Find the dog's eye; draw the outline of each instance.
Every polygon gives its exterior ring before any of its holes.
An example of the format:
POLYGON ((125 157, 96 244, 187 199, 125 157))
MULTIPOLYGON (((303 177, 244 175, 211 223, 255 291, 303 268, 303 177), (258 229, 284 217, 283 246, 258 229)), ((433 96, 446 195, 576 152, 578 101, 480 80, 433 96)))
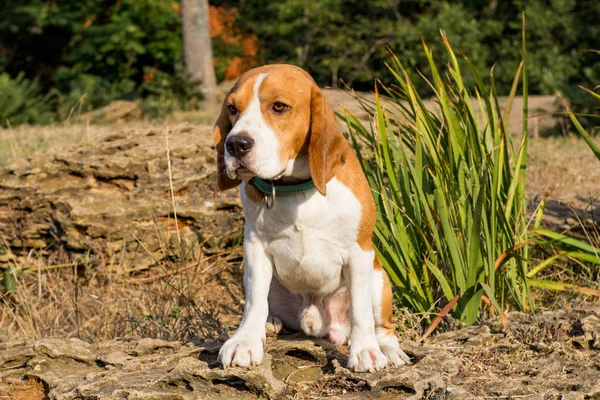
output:
POLYGON ((234 116, 237 115, 238 111, 236 107, 232 104, 230 104, 226 106, 228 110, 230 115, 234 116))
POLYGON ((288 110, 289 108, 289 106, 281 102, 275 102, 272 107, 273 111, 277 112, 278 113, 282 113, 288 110))

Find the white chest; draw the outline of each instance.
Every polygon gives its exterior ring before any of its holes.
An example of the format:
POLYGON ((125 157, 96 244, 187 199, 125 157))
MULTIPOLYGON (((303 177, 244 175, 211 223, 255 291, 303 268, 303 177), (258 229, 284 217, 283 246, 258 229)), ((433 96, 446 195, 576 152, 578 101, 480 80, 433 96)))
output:
POLYGON ((356 242, 362 207, 359 201, 349 189, 334 178, 327 185, 327 195, 323 196, 315 190, 295 195, 278 196, 273 210, 267 210, 262 203, 255 203, 245 197, 243 186, 241 191, 247 228, 253 230, 259 238, 274 266, 274 272, 282 284, 290 290, 297 293, 325 295, 333 292, 343 285, 342 274, 342 267, 348 263, 350 253, 356 242))

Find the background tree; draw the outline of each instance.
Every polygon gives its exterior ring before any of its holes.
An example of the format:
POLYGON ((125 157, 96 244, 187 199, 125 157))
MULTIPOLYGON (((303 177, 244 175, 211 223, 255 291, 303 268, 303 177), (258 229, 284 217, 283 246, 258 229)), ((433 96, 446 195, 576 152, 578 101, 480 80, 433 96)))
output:
POLYGON ((183 35, 184 57, 187 70, 199 83, 201 91, 207 100, 214 101, 216 94, 216 80, 213 61, 213 54, 211 40, 209 20, 209 8, 207 0, 181 0, 181 16, 183 35))
MULTIPOLYGON (((447 62, 438 30, 443 29, 457 52, 467 54, 478 70, 488 70, 493 66, 496 87, 500 95, 507 94, 521 57, 520 45, 521 11, 526 10, 528 37, 529 83, 531 94, 553 94, 560 90, 569 98, 575 110, 584 113, 600 112, 578 86, 596 88, 600 80, 600 54, 590 51, 600 49, 600 2, 596 0, 351 0, 281 0, 274 2, 258 0, 211 0, 208 13, 206 0, 56 0, 4 0, 5 6, 0 8, 0 104, 11 104, 9 108, 0 107, 0 124, 5 124, 7 118, 16 123, 63 120, 75 105, 83 111, 102 106, 116 99, 137 100, 153 114, 167 112, 177 107, 193 107, 198 95, 193 80, 183 65, 184 54, 191 71, 206 85, 212 85, 212 72, 219 81, 233 79, 255 65, 278 62, 292 63, 306 68, 320 85, 338 86, 344 81, 358 90, 372 90, 375 79, 389 80, 387 47, 395 52, 416 78, 418 73, 414 67, 429 68, 421 47, 421 37, 426 40, 440 66, 447 62), (199 31, 183 44, 182 16, 187 16, 199 31), (210 61, 211 35, 214 64, 210 61)), ((432 94, 429 88, 421 79, 415 79, 422 95, 432 94)))

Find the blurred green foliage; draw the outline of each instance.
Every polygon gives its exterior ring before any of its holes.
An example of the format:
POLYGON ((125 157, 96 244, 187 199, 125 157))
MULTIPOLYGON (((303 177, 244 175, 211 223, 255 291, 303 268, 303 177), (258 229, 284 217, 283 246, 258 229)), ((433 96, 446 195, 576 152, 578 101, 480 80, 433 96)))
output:
POLYGON ((46 122, 51 121, 52 117, 51 106, 49 100, 50 96, 41 96, 39 85, 24 78, 24 73, 20 72, 15 78, 11 78, 7 73, 0 73, 0 121, 10 124, 16 125, 28 122, 46 122))
MULTIPOLYGON (((6 0, 0 12, 0 71, 16 79, 10 85, 16 94, 15 87, 23 89, 19 97, 30 97, 31 92, 54 93, 43 105, 55 112, 50 119, 64 120, 74 106, 84 111, 105 105, 116 99, 132 100, 142 97, 147 102, 163 106, 157 113, 168 111, 175 99, 181 104, 185 98, 197 98, 199 93, 190 89, 194 84, 181 66, 182 39, 177 2, 165 0, 58 0, 54 1, 38 0, 6 0)), ((40 118, 33 115, 21 116, 10 123, 31 122, 48 122, 47 112, 39 112, 40 118)), ((6 119, 12 116, 2 114, 1 124, 6 125, 6 119)), ((40 103, 35 96, 29 101, 40 103)), ((0 99, 5 96, 0 88, 0 99)))
MULTIPOLYGON (((354 88, 360 90, 372 90, 374 80, 389 81, 393 78, 384 64, 388 57, 387 48, 391 49, 403 62, 421 95, 432 95, 432 89, 417 75, 431 72, 421 48, 421 41, 425 39, 436 58, 438 66, 448 63, 439 33, 442 28, 459 54, 468 54, 470 62, 480 71, 494 67, 494 77, 499 96, 508 94, 514 73, 521 59, 520 37, 521 11, 525 11, 528 32, 529 84, 531 94, 553 94, 560 91, 569 98, 574 111, 580 113, 599 113, 600 109, 578 86, 598 89, 596 82, 600 82, 600 54, 588 50, 600 48, 600 2, 596 0, 354 0, 323 0, 319 1, 287 0, 266 3, 259 0, 238 0, 236 4, 244 18, 241 22, 245 28, 257 34, 263 59, 297 64, 310 70, 318 83, 337 87, 341 79, 354 88)), ((471 77, 466 77, 465 85, 470 86, 476 84, 471 77)), ((232 1, 224 0, 220 3, 232 5, 232 1)), ((461 60, 461 67, 466 68, 465 62, 461 60)))
MULTIPOLYGON (((285 62, 299 65, 309 70, 319 84, 337 86, 343 81, 359 90, 371 90, 375 79, 388 81, 391 77, 384 64, 388 58, 387 47, 399 55, 413 78, 430 72, 421 47, 421 40, 425 38, 440 64, 447 62, 438 30, 443 29, 459 53, 468 54, 473 65, 484 70, 494 66, 494 75, 499 95, 507 94, 520 58, 520 37, 521 11, 525 10, 528 28, 531 94, 552 94, 559 90, 569 97, 576 112, 595 111, 578 85, 594 88, 600 80, 600 55, 586 49, 599 49, 600 27, 600 2, 593 0, 284 0, 274 2, 256 0, 210 0, 210 5, 231 10, 235 8, 237 16, 230 29, 257 36, 261 63, 285 62)), ((47 100, 54 112, 53 119, 63 119, 81 99, 85 110, 101 106, 115 99, 151 98, 146 102, 165 107, 158 114, 185 103, 188 89, 182 90, 181 82, 190 81, 182 67, 182 43, 178 0, 4 0, 0 13, 0 71, 15 79, 20 76, 38 88, 41 96, 53 93, 47 100), (173 86, 158 84, 156 90, 148 90, 144 77, 150 67, 156 76, 168 77, 173 86)), ((224 79, 229 57, 242 54, 239 46, 217 37, 213 41, 218 78, 224 79)), ((422 95, 431 95, 431 89, 423 81, 418 88, 422 95)), ((27 116, 20 120, 46 122, 45 118, 27 116)), ((23 85, 15 82, 11 87, 23 85)))
MULTIPOLYGON (((390 80, 389 71, 382 65, 388 58, 387 46, 416 74, 416 68, 427 64, 421 49, 421 40, 425 39, 434 53, 443 57, 444 51, 439 32, 442 28, 460 53, 468 54, 471 61, 478 68, 495 66, 494 76, 500 94, 507 94, 520 60, 520 41, 521 11, 525 10, 529 40, 530 74, 530 85, 532 94, 551 94, 580 83, 588 87, 600 77, 600 56, 584 50, 598 48, 600 35, 600 3, 596 0, 449 0, 443 1, 411 0, 323 0, 319 1, 287 0, 266 3, 259 0, 242 0, 235 2, 222 0, 213 3, 237 4, 244 19, 240 22, 258 35, 263 58, 272 61, 279 60, 293 63, 308 68, 319 83, 336 86, 338 77, 358 89, 372 89, 374 79, 390 80)), ((427 91, 427 85, 422 82, 420 90, 427 91)), ((437 59, 445 63, 447 59, 437 59)))

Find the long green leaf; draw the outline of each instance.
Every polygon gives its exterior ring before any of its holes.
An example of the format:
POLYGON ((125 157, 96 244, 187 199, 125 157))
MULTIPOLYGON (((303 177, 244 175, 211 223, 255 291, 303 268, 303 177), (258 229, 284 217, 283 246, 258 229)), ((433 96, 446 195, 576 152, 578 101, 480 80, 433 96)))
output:
POLYGON ((538 229, 533 229, 532 232, 541 236, 546 237, 554 241, 565 245, 600 257, 600 248, 595 247, 587 243, 553 231, 546 229, 540 228, 538 229))
POLYGON ((555 290, 560 291, 570 291, 600 297, 600 290, 584 287, 569 283, 544 280, 530 279, 529 282, 531 286, 547 289, 555 290))
POLYGON ((573 113, 570 109, 567 102, 561 96, 561 99, 567 110, 570 120, 571 120, 580 136, 584 139, 588 146, 600 161, 600 150, 591 137, 579 122, 573 113))

